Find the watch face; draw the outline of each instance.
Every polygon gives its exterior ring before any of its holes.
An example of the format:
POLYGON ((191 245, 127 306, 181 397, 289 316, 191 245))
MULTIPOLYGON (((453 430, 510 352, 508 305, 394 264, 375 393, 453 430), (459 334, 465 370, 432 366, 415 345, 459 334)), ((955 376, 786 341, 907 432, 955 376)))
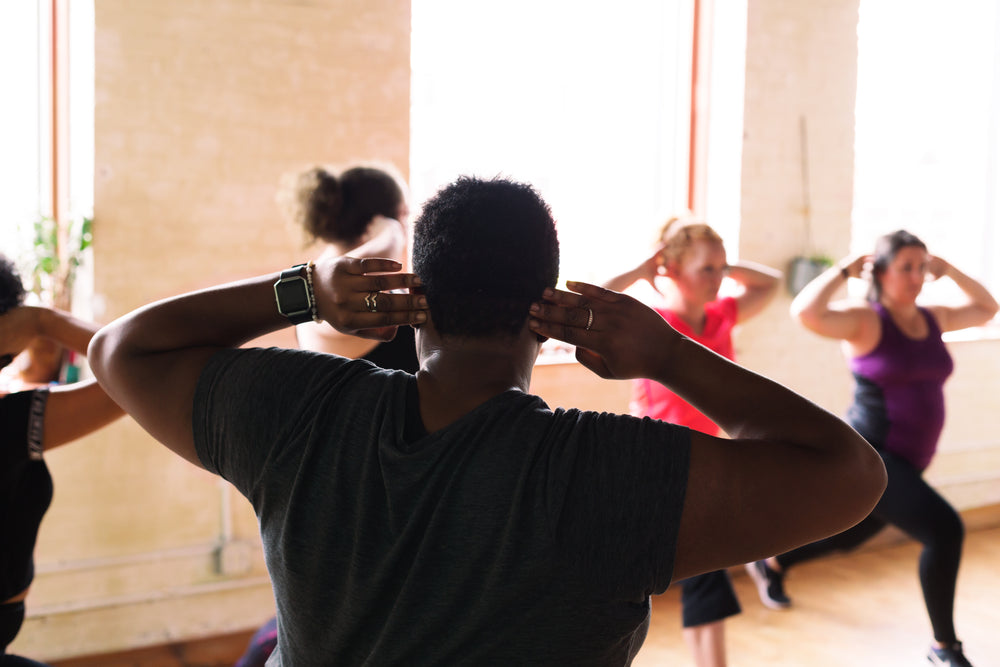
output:
POLYGON ((308 298, 306 282, 304 278, 294 278, 290 280, 282 280, 275 285, 275 290, 277 299, 280 306, 279 310, 282 314, 287 315, 304 312, 309 310, 310 306, 308 298))

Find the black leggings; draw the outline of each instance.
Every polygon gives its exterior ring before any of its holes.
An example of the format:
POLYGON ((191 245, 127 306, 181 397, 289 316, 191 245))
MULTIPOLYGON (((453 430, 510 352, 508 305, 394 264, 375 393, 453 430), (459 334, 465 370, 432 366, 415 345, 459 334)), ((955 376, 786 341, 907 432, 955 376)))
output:
POLYGON ((45 667, 44 664, 25 658, 6 654, 6 649, 8 645, 16 636, 23 622, 25 610, 23 601, 21 602, 0 604, 0 667, 45 667))
POLYGON ((935 640, 947 644, 957 641, 953 619, 955 591, 964 535, 964 526, 958 512, 922 478, 922 473, 901 457, 879 450, 887 470, 888 484, 884 494, 870 515, 855 526, 837 535, 809 544, 777 557, 778 563, 785 569, 795 564, 834 552, 851 550, 875 535, 887 524, 895 526, 924 546, 919 559, 919 577, 935 640))

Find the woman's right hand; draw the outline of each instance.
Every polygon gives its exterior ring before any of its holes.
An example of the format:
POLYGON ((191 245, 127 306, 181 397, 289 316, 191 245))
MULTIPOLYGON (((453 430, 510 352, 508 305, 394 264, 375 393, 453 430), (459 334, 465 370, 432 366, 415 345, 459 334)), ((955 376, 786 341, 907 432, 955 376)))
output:
POLYGON ((609 379, 649 378, 663 364, 668 364, 673 347, 672 343, 683 338, 659 314, 632 297, 587 283, 566 282, 571 292, 552 289, 546 290, 541 301, 532 305, 529 320, 529 327, 538 334, 576 345, 576 357, 580 363, 602 378, 609 379))
POLYGON ((656 277, 666 274, 662 253, 664 245, 660 244, 652 255, 643 260, 639 265, 620 275, 614 277, 603 283, 603 288, 617 292, 623 292, 639 281, 646 281, 657 293, 661 293, 656 283, 656 277))
POLYGON ((32 339, 39 335, 39 320, 40 308, 29 306, 18 306, 0 316, 0 357, 7 357, 12 358, 16 356, 28 346, 32 339))

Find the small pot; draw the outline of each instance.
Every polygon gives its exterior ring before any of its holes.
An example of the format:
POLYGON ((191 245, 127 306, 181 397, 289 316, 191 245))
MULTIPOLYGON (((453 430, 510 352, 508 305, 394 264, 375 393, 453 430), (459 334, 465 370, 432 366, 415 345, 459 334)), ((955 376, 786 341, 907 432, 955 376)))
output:
POLYGON ((787 286, 789 291, 793 296, 798 294, 806 285, 833 265, 829 259, 818 257, 799 257, 795 258, 790 262, 787 274, 787 286))

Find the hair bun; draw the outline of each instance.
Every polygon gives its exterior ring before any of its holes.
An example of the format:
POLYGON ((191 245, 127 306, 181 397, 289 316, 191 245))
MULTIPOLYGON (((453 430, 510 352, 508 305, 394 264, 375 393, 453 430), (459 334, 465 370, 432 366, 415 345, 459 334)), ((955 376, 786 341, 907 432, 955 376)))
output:
POLYGON ((310 242, 318 238, 327 237, 336 226, 336 220, 342 206, 342 188, 338 178, 332 171, 320 166, 316 166, 301 172, 283 176, 277 199, 282 212, 289 221, 304 232, 310 242))

